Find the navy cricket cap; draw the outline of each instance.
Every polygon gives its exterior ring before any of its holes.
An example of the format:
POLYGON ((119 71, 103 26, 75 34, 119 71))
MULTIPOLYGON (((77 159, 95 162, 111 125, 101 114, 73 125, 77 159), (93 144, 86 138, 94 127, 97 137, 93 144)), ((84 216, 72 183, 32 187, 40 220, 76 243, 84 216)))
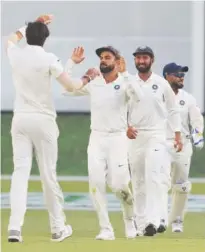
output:
POLYGON ((146 54, 150 56, 152 58, 154 58, 154 54, 152 49, 150 47, 146 46, 140 46, 140 48, 139 46, 133 54, 134 58, 137 54, 146 54))
POLYGON ((167 73, 168 75, 173 73, 184 72, 188 72, 189 69, 188 66, 182 66, 178 65, 175 63, 170 63, 166 65, 165 65, 163 69, 163 75, 165 79, 167 73))
POLYGON ((106 46, 96 49, 96 53, 100 58, 101 53, 106 51, 110 52, 118 59, 120 59, 120 52, 118 50, 111 46, 106 46))

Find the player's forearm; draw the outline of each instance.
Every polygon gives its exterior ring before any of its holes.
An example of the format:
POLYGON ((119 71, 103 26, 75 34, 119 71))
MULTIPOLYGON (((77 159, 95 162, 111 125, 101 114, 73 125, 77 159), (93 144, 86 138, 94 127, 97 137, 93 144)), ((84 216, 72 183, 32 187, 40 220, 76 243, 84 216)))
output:
POLYGON ((19 42, 24 36, 25 38, 25 34, 26 26, 22 27, 19 29, 14 33, 13 33, 8 37, 7 44, 11 43, 15 44, 19 42))
POLYGON ((65 68, 65 73, 66 71, 71 78, 72 75, 73 67, 74 67, 76 63, 70 58, 69 58, 66 63, 65 66, 64 70, 65 68))
POLYGON ((63 72, 57 79, 60 84, 69 92, 76 92, 74 91, 82 89, 89 81, 90 81, 88 77, 86 76, 84 76, 80 79, 71 79, 67 73, 65 72, 63 72))

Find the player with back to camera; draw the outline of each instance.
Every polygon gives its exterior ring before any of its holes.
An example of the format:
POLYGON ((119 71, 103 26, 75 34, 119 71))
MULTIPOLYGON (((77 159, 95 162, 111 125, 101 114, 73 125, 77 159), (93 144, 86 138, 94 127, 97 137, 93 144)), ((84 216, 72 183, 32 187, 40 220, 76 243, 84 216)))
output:
MULTIPOLYGON (((57 180, 56 171, 56 165, 58 154, 58 141, 59 131, 56 122, 56 114, 51 89, 51 77, 53 76, 66 90, 71 91, 83 88, 87 83, 98 75, 98 71, 94 69, 89 69, 81 79, 73 80, 69 76, 64 70, 60 60, 52 53, 47 53, 43 48, 44 43, 49 36, 49 30, 47 26, 52 20, 53 15, 42 15, 36 21, 28 23, 28 25, 19 29, 17 32, 10 35, 7 42, 7 53, 12 70, 13 79, 16 95, 15 93, 14 115, 12 119, 11 133, 12 139, 14 170, 12 176, 10 194, 11 211, 8 229, 8 242, 22 242, 21 232, 24 221, 24 217, 26 210, 26 206, 28 182, 32 165, 33 147, 34 147, 43 187, 43 190, 49 215, 51 234, 52 232, 52 241, 59 242, 72 235, 72 227, 65 224, 66 220, 63 210, 63 195, 57 180), (26 38, 27 44, 23 49, 16 44, 24 37, 26 38)), ((78 54, 82 54, 82 48, 78 48, 73 53, 73 57, 78 54)))

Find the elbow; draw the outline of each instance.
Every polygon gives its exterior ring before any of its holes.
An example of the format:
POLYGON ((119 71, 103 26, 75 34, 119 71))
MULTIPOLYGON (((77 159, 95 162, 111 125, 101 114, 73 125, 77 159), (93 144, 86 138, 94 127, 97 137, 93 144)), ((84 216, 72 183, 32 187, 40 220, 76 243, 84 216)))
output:
POLYGON ((65 86, 65 90, 70 93, 74 92, 74 87, 69 85, 67 86, 65 86))

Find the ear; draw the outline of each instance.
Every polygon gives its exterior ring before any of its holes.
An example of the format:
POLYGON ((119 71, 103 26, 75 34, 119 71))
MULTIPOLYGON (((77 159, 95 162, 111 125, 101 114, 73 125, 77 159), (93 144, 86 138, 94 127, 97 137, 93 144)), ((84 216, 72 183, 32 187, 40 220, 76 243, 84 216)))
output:
POLYGON ((151 59, 152 65, 155 61, 155 58, 154 57, 151 59))
POLYGON ((169 76, 166 72, 165 74, 165 78, 169 83, 170 79, 171 78, 172 78, 170 74, 169 76))

